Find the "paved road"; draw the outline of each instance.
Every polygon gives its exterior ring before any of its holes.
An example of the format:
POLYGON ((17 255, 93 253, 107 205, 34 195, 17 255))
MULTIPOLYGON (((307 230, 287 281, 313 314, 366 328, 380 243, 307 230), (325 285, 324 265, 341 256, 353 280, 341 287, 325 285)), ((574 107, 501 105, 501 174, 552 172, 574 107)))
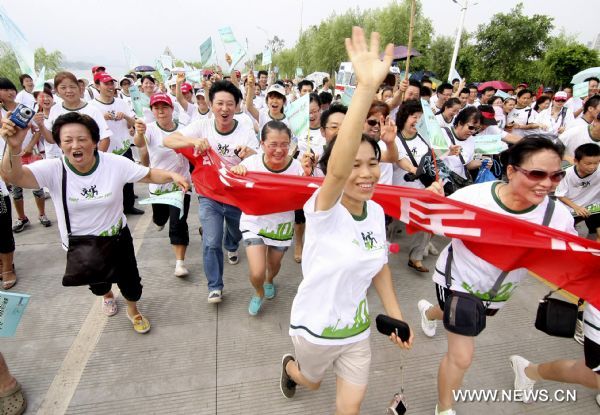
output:
MULTIPOLYGON (((330 372, 317 393, 299 390, 294 401, 285 401, 278 389, 279 364, 282 354, 293 350, 287 334, 291 302, 301 278, 301 270, 288 252, 277 282, 278 296, 266 303, 258 317, 248 316, 247 307, 251 293, 244 254, 237 266, 225 265, 225 301, 217 306, 206 303, 207 290, 202 266, 196 201, 189 221, 192 237, 187 262, 192 275, 180 280, 172 275, 174 261, 166 230, 159 233, 151 222, 150 207, 144 216, 129 218, 145 290, 139 307, 152 322, 152 331, 146 335, 135 334, 125 315, 124 300, 119 298, 120 312, 109 319, 100 313, 100 302, 85 287, 65 288, 60 285, 66 256, 59 246, 57 225, 47 229, 36 223, 17 236, 16 262, 20 282, 13 290, 31 295, 31 302, 15 337, 0 340, 0 348, 14 374, 23 385, 29 403, 28 414, 322 414, 333 413, 336 383, 330 372)), ((382 414, 393 394, 400 388, 402 376, 411 414, 433 414, 435 405, 437 367, 447 345, 443 329, 431 340, 420 333, 416 303, 421 298, 435 299, 431 278, 408 269, 406 253, 402 251, 390 258, 396 289, 405 317, 417 331, 415 348, 403 353, 375 332, 371 337, 373 354, 369 387, 363 407, 363 414, 382 414)), ((548 290, 538 281, 530 277, 522 285, 506 308, 498 316, 488 320, 488 328, 476 341, 476 358, 464 382, 464 389, 512 390, 512 373, 507 357, 517 352, 534 361, 581 357, 584 349, 572 340, 548 337, 533 328, 537 300, 548 290)), ((508 402, 462 402, 455 405, 459 414, 587 414, 600 413, 594 399, 595 393, 584 388, 544 382, 537 387, 548 389, 551 399, 557 389, 575 390, 576 402, 540 402, 530 405, 508 402)), ((373 289, 369 296, 372 317, 383 310, 373 289)), ((26 202, 29 218, 35 218, 33 199, 28 191, 26 202)), ((136 193, 146 195, 145 185, 137 185, 136 193)), ((54 210, 50 203, 47 215, 55 222, 54 210)), ((401 246, 407 246, 402 233, 397 239, 401 246)), ((435 259, 430 257, 425 262, 431 269, 435 259)), ((436 244, 442 247, 443 241, 436 238, 436 244)))

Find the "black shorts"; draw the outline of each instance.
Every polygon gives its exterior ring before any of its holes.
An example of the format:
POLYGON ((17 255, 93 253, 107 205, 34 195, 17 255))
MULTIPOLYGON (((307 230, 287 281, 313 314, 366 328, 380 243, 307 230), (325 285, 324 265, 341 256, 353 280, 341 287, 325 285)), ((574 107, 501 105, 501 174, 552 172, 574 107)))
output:
POLYGON ((189 236, 187 220, 190 204, 190 195, 185 193, 184 200, 184 213, 180 220, 180 209, 176 208, 176 207, 164 204, 152 204, 153 218, 154 223, 159 226, 164 226, 168 220, 169 222, 169 233, 170 243, 173 245, 178 245, 189 246, 189 236))
POLYGON ((584 353, 586 366, 592 370, 598 375, 600 375, 600 345, 587 337, 584 337, 584 353))
POLYGON ((10 198, 9 196, 0 196, 3 200, 0 200, 0 253, 5 254, 11 253, 15 251, 15 242, 12 230, 12 208, 10 198))
POLYGON ((596 233, 598 228, 600 228, 600 214, 594 214, 587 218, 577 217, 575 220, 575 224, 577 224, 582 221, 585 221, 587 227, 590 234, 592 234, 596 233))
MULTIPOLYGON (((438 303, 442 311, 444 310, 444 305, 446 300, 451 293, 451 290, 448 289, 436 283, 435 286, 438 303)), ((495 315, 498 311, 498 309, 486 309, 486 314, 487 316, 491 316, 495 315)))

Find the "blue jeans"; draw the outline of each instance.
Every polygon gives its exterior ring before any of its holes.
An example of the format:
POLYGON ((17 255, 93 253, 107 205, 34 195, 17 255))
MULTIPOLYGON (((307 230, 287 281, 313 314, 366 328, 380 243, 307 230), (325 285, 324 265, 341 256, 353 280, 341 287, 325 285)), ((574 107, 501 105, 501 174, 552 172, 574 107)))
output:
POLYGON ((234 206, 222 203, 206 197, 198 196, 200 222, 202 226, 203 265, 208 284, 208 291, 223 289, 223 273, 224 259, 222 246, 224 245, 226 250, 230 252, 237 251, 242 235, 239 229, 241 210, 234 206))

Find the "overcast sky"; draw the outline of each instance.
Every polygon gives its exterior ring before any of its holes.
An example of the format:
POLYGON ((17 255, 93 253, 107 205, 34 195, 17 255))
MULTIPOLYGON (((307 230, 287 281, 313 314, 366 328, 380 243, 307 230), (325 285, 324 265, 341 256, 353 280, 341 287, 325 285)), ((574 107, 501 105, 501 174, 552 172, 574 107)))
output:
MULTIPOLYGON (((358 7, 362 9, 380 7, 390 4, 390 0, 315 0, 211 1, 173 0, 167 1, 145 0, 55 0, 41 1, 1 0, 9 15, 21 29, 33 47, 43 46, 48 50, 60 50, 69 61, 78 60, 122 67, 125 62, 122 45, 128 45, 141 62, 153 64, 155 59, 168 45, 178 59, 199 61, 198 46, 210 35, 218 42, 217 28, 231 26, 237 38, 243 41, 247 36, 251 53, 257 53, 263 48, 267 38, 276 35, 285 40, 286 45, 293 45, 298 38, 302 15, 302 27, 314 25, 329 17, 332 12, 342 13, 349 8, 358 7)), ((538 13, 552 16, 556 27, 576 36, 584 44, 594 40, 599 30, 597 12, 590 5, 596 1, 574 0, 569 1, 525 0, 526 15, 538 13)), ((424 14, 431 19, 436 35, 454 35, 459 19, 460 7, 450 0, 422 0, 424 14)), ((479 0, 477 4, 469 6, 464 27, 471 32, 481 23, 487 23, 494 13, 507 12, 517 4, 518 0, 479 0)))

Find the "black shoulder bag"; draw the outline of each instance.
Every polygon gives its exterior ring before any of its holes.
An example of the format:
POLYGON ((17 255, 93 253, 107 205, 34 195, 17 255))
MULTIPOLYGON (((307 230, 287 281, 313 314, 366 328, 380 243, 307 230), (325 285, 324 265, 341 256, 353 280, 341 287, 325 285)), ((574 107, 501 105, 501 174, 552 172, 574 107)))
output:
POLYGON ((570 302, 555 298, 550 298, 554 292, 561 290, 560 287, 555 290, 549 292, 539 303, 536 316, 535 328, 547 334, 552 336, 570 338, 574 336, 578 314, 578 305, 570 302))
POLYGON ((117 235, 109 236, 81 235, 72 235, 67 204, 66 190, 67 174, 63 164, 62 171, 62 201, 69 244, 67 254, 66 269, 62 281, 62 286, 74 286, 89 285, 114 282, 116 272, 119 261, 119 246, 122 229, 117 235))
MULTIPOLYGON (((475 337, 484 330, 486 326, 486 315, 491 315, 495 314, 495 310, 488 310, 489 306, 496 296, 501 286, 509 271, 502 271, 496 280, 492 288, 489 292, 489 299, 485 306, 481 299, 472 294, 456 291, 451 291, 451 293, 445 300, 443 318, 444 327, 450 332, 466 336, 475 337)), ((451 266, 453 255, 452 245, 449 246, 444 275, 445 274, 446 288, 450 291, 451 283, 451 266)), ((546 209, 542 225, 548 226, 554 210, 555 204, 554 200, 550 199, 546 209)))
MULTIPOLYGON (((436 179, 434 174, 433 178, 428 172, 428 169, 424 168, 424 165, 430 162, 431 156, 425 155, 422 157, 420 163, 417 163, 407 143, 405 138, 400 134, 398 136, 414 167, 416 167, 417 171, 414 175, 415 179, 417 179, 426 187, 430 186, 436 179)), ((425 144, 429 150, 428 154, 430 154, 431 150, 428 145, 425 141, 421 136, 417 134, 418 138, 422 140, 425 144)))
MULTIPOLYGON (((459 153, 459 158, 462 164, 466 179, 455 172, 449 169, 449 177, 450 177, 453 189, 452 191, 447 191, 447 193, 452 193, 459 189, 467 186, 473 184, 473 179, 466 166, 466 163, 461 153, 459 153)), ((452 132, 448 127, 443 127, 453 145, 457 145, 452 132)))

